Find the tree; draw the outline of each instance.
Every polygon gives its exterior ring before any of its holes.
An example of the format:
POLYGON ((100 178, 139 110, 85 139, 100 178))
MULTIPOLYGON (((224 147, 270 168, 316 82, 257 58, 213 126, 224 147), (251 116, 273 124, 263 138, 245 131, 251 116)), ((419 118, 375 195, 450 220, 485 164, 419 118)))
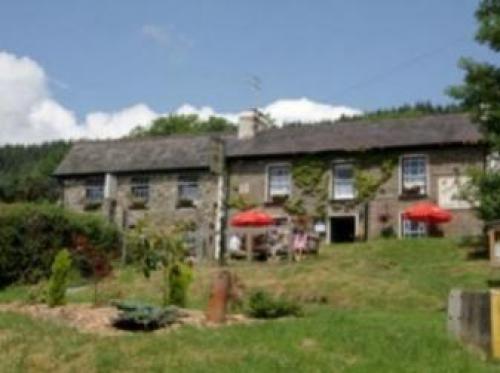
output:
POLYGON ((139 126, 132 130, 130 137, 162 136, 166 136, 176 134, 200 134, 214 132, 226 132, 235 130, 235 126, 223 118, 217 117, 211 117, 207 120, 202 120, 196 115, 169 115, 169 116, 157 118, 148 126, 144 127, 139 126))
MULTIPOLYGON (((458 99, 462 106, 470 112, 472 118, 479 126, 492 150, 498 152, 500 148, 500 66, 487 63, 480 63, 468 58, 464 58, 460 61, 460 65, 465 72, 465 80, 462 85, 451 87, 448 93, 453 97, 458 99)), ((488 169, 486 170, 475 170, 472 174, 472 182, 468 190, 478 203, 478 213, 483 220, 500 219, 500 173, 496 170, 488 169)), ((500 52, 500 0, 482 0, 475 14, 478 24, 476 39, 479 43, 487 45, 495 52, 500 52)))

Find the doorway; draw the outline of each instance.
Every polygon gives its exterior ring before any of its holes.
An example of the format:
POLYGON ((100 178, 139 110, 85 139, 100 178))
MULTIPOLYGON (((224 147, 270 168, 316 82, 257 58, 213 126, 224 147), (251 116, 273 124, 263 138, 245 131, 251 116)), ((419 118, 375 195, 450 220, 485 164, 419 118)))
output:
POLYGON ((355 238, 355 234, 356 226, 355 216, 338 216, 330 217, 330 243, 350 242, 354 242, 355 238))

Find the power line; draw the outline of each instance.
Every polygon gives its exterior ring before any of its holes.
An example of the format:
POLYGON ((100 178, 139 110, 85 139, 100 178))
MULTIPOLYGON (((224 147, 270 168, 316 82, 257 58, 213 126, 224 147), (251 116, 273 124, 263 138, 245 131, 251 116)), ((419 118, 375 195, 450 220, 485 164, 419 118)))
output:
POLYGON ((424 52, 413 57, 409 59, 403 61, 393 66, 387 70, 374 75, 373 76, 349 86, 333 95, 340 96, 353 91, 357 89, 373 83, 377 81, 393 74, 398 71, 403 70, 408 67, 414 65, 423 60, 427 58, 438 54, 447 49, 453 45, 465 41, 468 37, 462 36, 463 37, 456 38, 437 48, 424 52))

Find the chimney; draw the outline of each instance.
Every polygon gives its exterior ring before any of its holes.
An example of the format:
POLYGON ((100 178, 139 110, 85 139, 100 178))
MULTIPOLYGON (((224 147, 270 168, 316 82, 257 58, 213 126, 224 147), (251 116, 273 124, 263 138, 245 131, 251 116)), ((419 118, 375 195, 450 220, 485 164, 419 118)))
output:
POLYGON ((256 133, 268 128, 270 125, 264 114, 257 109, 252 109, 242 113, 239 118, 238 129, 238 139, 246 139, 253 138, 256 133))

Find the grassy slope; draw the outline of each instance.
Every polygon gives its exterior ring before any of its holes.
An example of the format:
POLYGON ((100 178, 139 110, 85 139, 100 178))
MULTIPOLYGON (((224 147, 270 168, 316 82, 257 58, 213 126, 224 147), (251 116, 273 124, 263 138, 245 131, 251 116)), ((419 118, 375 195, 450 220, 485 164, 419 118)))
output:
MULTIPOLYGON (((249 288, 261 287, 304 301, 307 305, 307 317, 297 320, 284 320, 210 330, 183 329, 169 334, 106 338, 79 334, 71 329, 34 321, 18 315, 0 314, 0 371, 28 371, 35 368, 40 371, 159 371, 174 367, 178 371, 291 371, 341 371, 364 372, 412 371, 416 372, 449 371, 479 372, 500 370, 498 365, 482 361, 446 336, 444 307, 450 287, 483 287, 491 274, 485 261, 466 261, 463 250, 445 240, 424 240, 419 241, 386 241, 326 248, 319 257, 296 264, 281 263, 253 264, 238 263, 231 267, 249 288)), ((121 271, 102 286, 103 298, 126 297, 158 301, 159 276, 147 282, 131 268, 121 271)), ((209 279, 216 269, 202 266, 196 273, 195 285, 191 289, 192 306, 202 307, 206 301, 209 279)), ((26 288, 13 288, 0 293, 0 302, 22 297, 26 288)), ((84 290, 71 295, 72 301, 87 301, 92 292, 84 290)))

